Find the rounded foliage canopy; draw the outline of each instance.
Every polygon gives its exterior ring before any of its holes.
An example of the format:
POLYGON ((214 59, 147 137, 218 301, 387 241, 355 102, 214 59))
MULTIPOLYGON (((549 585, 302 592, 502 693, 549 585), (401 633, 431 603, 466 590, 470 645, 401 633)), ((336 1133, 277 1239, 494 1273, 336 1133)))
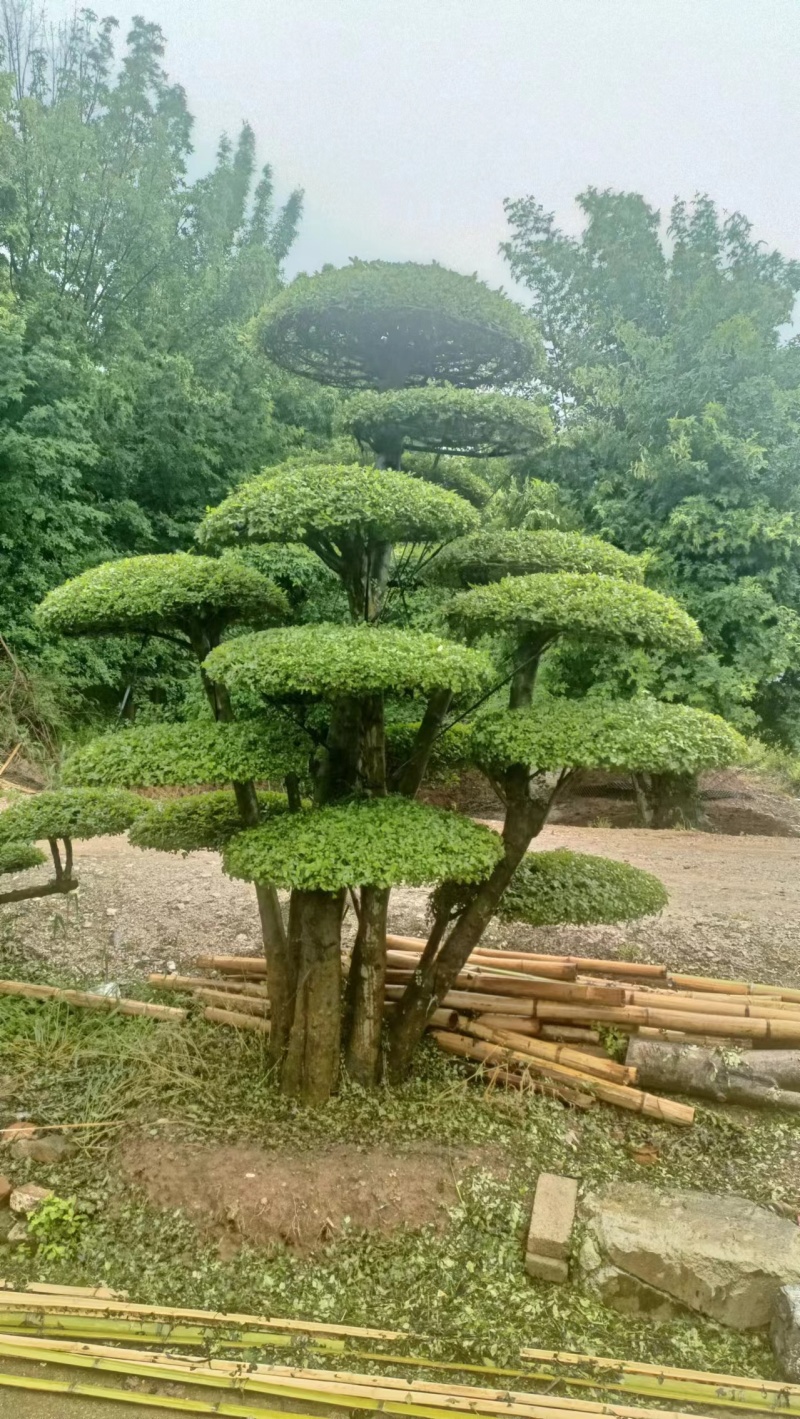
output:
POLYGON ((332 699, 339 697, 387 693, 429 693, 439 689, 451 689, 457 696, 478 691, 491 681, 492 667, 488 657, 452 641, 425 633, 360 623, 352 626, 322 625, 289 627, 242 635, 217 647, 203 662, 209 675, 233 692, 274 700, 297 697, 332 699))
POLYGON ((667 904, 668 896, 663 884, 653 875, 624 863, 602 857, 562 850, 528 853, 515 874, 500 903, 497 914, 504 921, 522 921, 534 926, 569 924, 609 923, 635 919, 661 911, 667 904))
POLYGON ((311 465, 304 467, 290 465, 246 482, 207 515, 197 534, 203 544, 216 547, 241 542, 304 541, 313 549, 330 542, 340 547, 373 542, 442 542, 471 530, 479 523, 475 509, 457 494, 400 472, 359 465, 311 465))
POLYGON ((406 450, 483 458, 533 453, 551 440, 553 435, 552 419, 546 406, 524 398, 503 394, 431 385, 424 388, 361 392, 349 400, 343 414, 345 425, 359 442, 384 453, 406 450))
POLYGON ((75 752, 66 762, 62 776, 65 783, 78 785, 134 787, 184 786, 281 779, 289 773, 305 774, 313 744, 300 728, 281 716, 273 715, 260 720, 219 723, 211 721, 133 727, 102 735, 75 752))
POLYGON ((719 716, 678 704, 666 704, 645 696, 623 702, 598 699, 567 700, 541 696, 527 709, 487 711, 475 719, 472 737, 473 760, 490 773, 501 771, 513 764, 526 764, 534 771, 554 771, 566 769, 611 769, 656 773, 693 773, 742 761, 746 753, 746 741, 719 716))
POLYGON ((47 838, 65 838, 85 839, 103 835, 117 835, 126 831, 145 807, 142 798, 121 789, 65 788, 45 791, 11 805, 0 814, 0 844, 24 841, 31 843, 47 838))
POLYGON ((190 638, 205 631, 218 634, 234 620, 260 625, 288 614, 288 601, 280 588, 253 568, 231 559, 219 560, 180 552, 127 558, 98 565, 50 592, 37 610, 38 623, 45 632, 69 635, 143 633, 157 634, 178 628, 190 638))
POLYGON ((544 363, 544 347, 535 325, 520 307, 473 276, 465 276, 438 265, 356 261, 344 268, 329 268, 314 276, 300 276, 267 307, 259 322, 259 341, 266 354, 283 368, 326 384, 352 388, 400 388, 425 385, 433 379, 466 389, 526 382, 544 363))
POLYGON ((333 892, 359 886, 388 887, 402 883, 421 886, 448 880, 467 883, 485 879, 503 854, 500 836, 462 816, 402 798, 380 798, 293 814, 273 823, 235 835, 224 851, 224 869, 232 876, 288 888, 333 892))
POLYGON ((639 583, 643 580, 643 565, 641 560, 622 551, 600 538, 567 531, 553 530, 482 530, 454 541, 444 547, 431 564, 430 579, 444 585, 466 587, 494 583, 504 578, 546 573, 597 573, 639 583))
MULTIPOLYGON (((131 827, 128 838, 137 847, 185 854, 199 850, 220 851, 233 835, 244 830, 233 791, 221 791, 185 796, 163 802, 149 804, 131 827)), ((257 796, 263 818, 287 812, 288 807, 285 795, 277 793, 262 793, 257 796)))
POLYGON ((692 618, 671 598, 632 582, 606 575, 562 572, 510 577, 456 595, 448 612, 456 620, 473 630, 510 631, 535 636, 545 644, 563 633, 583 638, 617 639, 676 652, 696 651, 701 645, 701 632, 692 618))
POLYGON ((0 844, 0 875, 10 874, 30 869, 40 865, 46 861, 45 854, 35 846, 26 842, 11 841, 0 844))

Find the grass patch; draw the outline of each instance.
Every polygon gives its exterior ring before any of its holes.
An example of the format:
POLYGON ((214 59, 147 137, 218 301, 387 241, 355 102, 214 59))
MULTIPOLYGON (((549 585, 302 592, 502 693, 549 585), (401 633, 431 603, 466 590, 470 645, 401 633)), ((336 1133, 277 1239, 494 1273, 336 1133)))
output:
POLYGON ((800 1151, 800 1123, 793 1117, 701 1108, 694 1129, 676 1129, 602 1107, 581 1115, 545 1099, 484 1091, 467 1082, 463 1068, 428 1047, 421 1052, 417 1076, 401 1090, 367 1093, 349 1085, 324 1109, 312 1113, 277 1095, 268 1081, 261 1040, 217 1029, 194 1018, 184 1027, 70 1009, 7 998, 0 1005, 0 1062, 6 1115, 28 1111, 38 1122, 127 1121, 157 1135, 305 1150, 342 1142, 387 1148, 422 1141, 485 1147, 504 1177, 481 1168, 466 1175, 445 1229, 363 1235, 345 1229, 313 1258, 245 1246, 228 1260, 181 1214, 155 1211, 122 1179, 115 1162, 118 1132, 77 1134, 77 1156, 54 1167, 15 1162, 14 1180, 43 1182, 64 1199, 76 1197, 81 1221, 56 1260, 14 1251, 2 1257, 3 1272, 17 1283, 43 1278, 76 1284, 107 1283, 146 1303, 207 1307, 411 1330, 432 1339, 430 1354, 509 1365, 523 1344, 583 1351, 740 1373, 774 1374, 764 1336, 736 1334, 698 1317, 655 1328, 605 1309, 573 1287, 555 1288, 528 1280, 522 1268, 522 1240, 535 1178, 542 1168, 579 1176, 588 1187, 625 1179, 739 1192, 761 1203, 791 1197, 800 1151), (657 1161, 645 1169, 635 1158, 643 1152, 657 1161))

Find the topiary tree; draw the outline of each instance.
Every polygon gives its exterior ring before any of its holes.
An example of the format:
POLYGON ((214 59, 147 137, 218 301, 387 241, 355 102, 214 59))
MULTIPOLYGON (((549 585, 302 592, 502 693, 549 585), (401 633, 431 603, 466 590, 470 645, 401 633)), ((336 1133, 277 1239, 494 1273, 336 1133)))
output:
POLYGON ((73 891, 79 884, 73 873, 73 840, 124 833, 143 810, 143 799, 122 789, 69 789, 45 791, 16 802, 0 813, 0 873, 5 874, 21 871, 39 865, 46 860, 35 844, 46 839, 49 844, 55 871, 54 879, 42 885, 18 888, 0 895, 0 904, 73 891))
POLYGON ((517 869, 499 904, 498 915, 501 920, 523 922, 533 926, 575 925, 609 923, 632 920, 660 912, 667 905, 668 895, 662 883, 653 875, 625 863, 603 857, 560 849, 528 853, 517 869))

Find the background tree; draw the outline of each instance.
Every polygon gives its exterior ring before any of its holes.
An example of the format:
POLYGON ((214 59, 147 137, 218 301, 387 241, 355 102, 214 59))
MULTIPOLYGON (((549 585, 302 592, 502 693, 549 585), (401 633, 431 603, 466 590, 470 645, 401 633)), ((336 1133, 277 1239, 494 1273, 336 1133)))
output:
POLYGON ((46 858, 34 845, 41 840, 48 840, 54 867, 54 879, 42 885, 28 885, 0 893, 0 904, 73 891, 80 885, 73 871, 73 840, 121 834, 132 824, 143 808, 143 799, 122 789, 66 788, 48 791, 14 802, 0 813, 0 874, 14 873, 40 865, 46 858))
POLYGON ((723 219, 708 197, 674 204, 664 234, 659 214, 638 195, 589 189, 578 199, 586 224, 579 238, 568 237, 532 197, 506 204, 511 233, 503 248, 515 278, 525 286, 548 348, 548 381, 560 418, 559 440, 527 463, 527 472, 563 487, 586 527, 631 552, 649 551, 649 582, 675 596, 697 620, 705 636, 704 651, 690 662, 668 655, 563 656, 563 685, 576 694, 602 679, 615 694, 646 688, 662 696, 718 711, 740 726, 790 745, 796 743, 797 689, 795 685, 800 607, 797 553, 800 509, 796 477, 800 375, 797 341, 785 338, 800 285, 800 266, 753 240, 749 223, 739 213, 723 219))

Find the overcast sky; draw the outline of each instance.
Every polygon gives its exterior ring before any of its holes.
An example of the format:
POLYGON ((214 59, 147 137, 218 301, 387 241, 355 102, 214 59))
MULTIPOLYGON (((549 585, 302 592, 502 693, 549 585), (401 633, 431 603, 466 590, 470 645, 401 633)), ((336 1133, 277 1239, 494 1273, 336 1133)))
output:
MULTIPOLYGON (((800 0, 116 0, 93 0, 96 11, 116 14, 124 27, 136 12, 161 24, 167 36, 167 68, 189 93, 198 163, 210 163, 220 131, 234 133, 245 118, 256 130, 260 157, 273 163, 280 190, 304 186, 307 210, 291 268, 310 270, 351 257, 435 260, 508 284, 497 246, 504 233, 503 198, 532 193, 572 231, 579 226, 573 197, 588 184, 640 191, 664 212, 674 196, 706 191, 725 209, 744 211, 764 241, 800 258, 800 0)), ((64 13, 72 4, 54 0, 50 13, 64 13)))

